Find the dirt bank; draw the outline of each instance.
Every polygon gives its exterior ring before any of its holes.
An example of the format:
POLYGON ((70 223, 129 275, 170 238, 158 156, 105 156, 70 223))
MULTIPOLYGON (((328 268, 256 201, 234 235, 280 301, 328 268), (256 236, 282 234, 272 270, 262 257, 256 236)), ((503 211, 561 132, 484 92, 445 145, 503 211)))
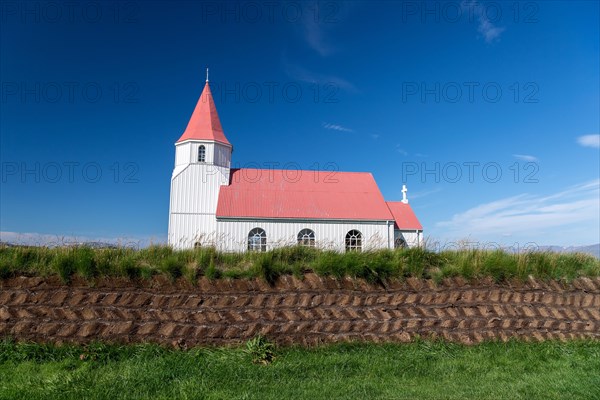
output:
POLYGON ((39 342, 67 342, 84 343, 97 340, 125 343, 132 342, 154 342, 184 346, 204 344, 230 344, 242 342, 260 333, 277 342, 308 344, 353 340, 384 341, 410 341, 417 335, 423 337, 438 336, 454 342, 473 343, 493 339, 505 340, 512 337, 535 340, 581 338, 600 338, 600 279, 580 278, 568 284, 554 281, 545 282, 533 280, 523 283, 497 285, 489 281, 469 283, 462 279, 449 279, 438 285, 431 281, 414 279, 382 285, 372 285, 352 279, 339 280, 308 274, 302 280, 288 276, 281 278, 273 287, 260 280, 209 280, 202 277, 195 286, 183 280, 173 283, 161 276, 145 281, 132 281, 125 279, 100 279, 93 284, 77 279, 67 286, 55 278, 16 278, 0 280, 0 336, 39 342))

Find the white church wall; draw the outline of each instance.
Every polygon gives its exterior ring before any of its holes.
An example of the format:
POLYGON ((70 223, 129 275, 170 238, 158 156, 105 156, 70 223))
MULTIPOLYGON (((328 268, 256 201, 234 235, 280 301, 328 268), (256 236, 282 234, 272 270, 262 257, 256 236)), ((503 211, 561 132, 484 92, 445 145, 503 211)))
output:
POLYGON ((176 144, 175 166, 176 167, 192 163, 198 163, 198 150, 200 146, 205 146, 205 159, 204 163, 209 164, 214 164, 218 166, 230 167, 231 147, 222 144, 209 141, 198 141, 194 140, 176 144))
POLYGON ((179 213, 171 213, 169 221, 169 232, 168 243, 175 249, 186 249, 193 248, 196 243, 204 245, 207 243, 214 243, 214 238, 216 230, 216 219, 214 214, 201 214, 179 213), (213 232, 211 234, 206 232, 213 232))
POLYGON ((181 166, 187 164, 191 162, 191 142, 181 144, 177 144, 175 148, 176 149, 175 154, 175 166, 181 166))
POLYGON ((171 192, 169 226, 169 244, 180 249, 181 243, 188 243, 187 247, 192 247, 193 243, 201 232, 207 233, 216 232, 216 210, 220 186, 229 183, 229 169, 209 164, 196 163, 177 167, 171 182, 171 192))
POLYGON ((229 178, 229 169, 208 164, 191 164, 177 175, 172 178, 171 191, 171 212, 190 213, 210 213, 214 215, 216 211, 218 196, 221 185, 228 184, 229 178))
POLYGON ((215 165, 230 168, 231 153, 232 151, 231 147, 216 143, 215 145, 214 158, 213 162, 215 165))
POLYGON ((316 246, 320 248, 345 252, 345 237, 349 231, 355 229, 361 232, 363 240, 363 250, 393 247, 393 227, 390 222, 382 221, 367 222, 337 221, 325 221, 321 222, 293 220, 272 220, 224 219, 219 219, 217 223, 216 245, 219 250, 239 252, 247 250, 249 232, 255 228, 262 228, 267 234, 267 250, 278 247, 297 245, 297 235, 304 228, 314 230, 316 246))
POLYGON ((409 247, 416 247, 422 245, 422 231, 418 231, 414 230, 406 231, 395 230, 394 233, 395 240, 399 239, 403 239, 409 247))

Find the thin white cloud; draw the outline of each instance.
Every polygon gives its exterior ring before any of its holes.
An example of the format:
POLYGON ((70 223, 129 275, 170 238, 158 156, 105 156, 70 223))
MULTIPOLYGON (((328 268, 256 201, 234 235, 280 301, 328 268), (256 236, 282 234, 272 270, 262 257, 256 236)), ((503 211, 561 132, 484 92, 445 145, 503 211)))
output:
POLYGON ((356 8, 366 7, 365 3, 357 2, 326 2, 318 0, 299 2, 302 9, 299 27, 299 33, 310 48, 317 52, 321 57, 326 57, 337 52, 340 47, 333 35, 338 26, 343 23, 356 8))
POLYGON ((462 9, 466 10, 476 17, 478 21, 478 31, 487 43, 491 43, 499 39, 500 35, 505 31, 505 27, 497 27, 490 21, 487 14, 487 10, 483 4, 474 0, 464 0, 461 4, 462 9))
POLYGON ((296 80, 313 84, 318 84, 322 87, 319 88, 323 97, 322 101, 332 101, 338 99, 337 94, 338 89, 343 89, 350 92, 357 92, 357 89, 354 84, 344 79, 337 76, 318 73, 316 72, 310 71, 299 65, 288 62, 284 55, 282 61, 285 73, 291 78, 296 80))
POLYGON ((329 130, 333 130, 343 132, 354 132, 354 130, 352 129, 341 126, 341 125, 323 122, 322 125, 322 127, 329 130))
POLYGON ((600 224, 600 179, 573 186, 557 193, 547 196, 524 194, 513 196, 482 204, 455 215, 450 220, 438 222, 435 227, 442 229, 447 233, 459 237, 468 237, 472 235, 479 237, 491 236, 496 237, 508 234, 520 235, 524 237, 535 238, 545 232, 559 233, 573 227, 579 226, 583 233, 593 238, 594 232, 600 224), (582 227, 583 223, 597 227, 588 233, 582 227))
POLYGON ((401 149, 400 145, 396 145, 396 151, 403 156, 407 156, 408 154, 408 152, 402 148, 401 149))
POLYGON ((478 31, 482 34, 484 38, 487 43, 491 43, 500 37, 501 33, 506 29, 503 27, 497 27, 489 21, 486 16, 482 13, 479 17, 479 24, 478 31))
POLYGON ((442 188, 438 188, 440 187, 430 190, 422 191, 413 193, 408 196, 410 200, 411 199, 422 198, 439 192, 442 191, 442 188))
POLYGON ((584 135, 577 138, 577 141, 579 145, 586 147, 596 148, 600 148, 600 134, 591 134, 589 135, 584 135))
POLYGON ((380 138, 380 135, 378 134, 371 134, 371 138, 375 139, 376 140, 380 138))
POLYGON ((315 15, 319 15, 319 3, 313 2, 315 3, 305 3, 315 11, 313 12, 307 12, 303 13, 302 22, 302 32, 305 40, 310 47, 322 56, 327 56, 333 53, 334 49, 327 36, 325 30, 325 25, 319 18, 315 18, 315 15))
POLYGON ((514 157, 520 160, 530 162, 534 162, 538 161, 538 158, 534 156, 530 155, 514 154, 513 155, 514 157))

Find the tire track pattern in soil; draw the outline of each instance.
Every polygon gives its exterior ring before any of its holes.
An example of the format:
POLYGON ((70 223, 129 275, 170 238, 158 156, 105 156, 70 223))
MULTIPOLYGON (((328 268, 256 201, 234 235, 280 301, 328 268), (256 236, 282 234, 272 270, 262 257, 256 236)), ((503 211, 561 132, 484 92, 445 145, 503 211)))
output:
POLYGON ((85 343, 98 340, 123 343, 152 342, 181 346, 240 343, 260 333, 279 343, 317 344, 328 342, 356 340, 380 342, 387 341, 400 342, 412 340, 416 337, 441 337, 450 341, 470 344, 488 340, 507 340, 511 338, 530 340, 590 338, 600 338, 600 278, 580 278, 568 284, 555 281, 544 282, 531 279, 527 283, 498 285, 488 281, 469 283, 459 278, 446 280, 439 286, 428 280, 411 279, 379 286, 349 279, 322 278, 308 273, 302 280, 292 277, 283 277, 272 287, 259 280, 199 280, 196 286, 183 281, 173 283, 160 276, 149 281, 135 282, 119 279, 100 279, 92 286, 79 279, 65 286, 55 278, 16 278, 0 281, 0 336, 9 336, 21 341, 85 343))

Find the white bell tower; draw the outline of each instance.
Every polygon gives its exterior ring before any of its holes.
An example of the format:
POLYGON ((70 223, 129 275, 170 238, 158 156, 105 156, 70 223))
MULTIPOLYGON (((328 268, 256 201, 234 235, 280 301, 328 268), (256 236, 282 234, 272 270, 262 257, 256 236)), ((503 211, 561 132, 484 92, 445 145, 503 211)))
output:
POLYGON ((209 86, 207 68, 207 77, 205 86, 184 133, 175 144, 175 164, 171 181, 168 239, 169 245, 177 249, 192 248, 196 246, 212 246, 216 244, 217 232, 216 211, 220 187, 229 183, 232 148, 223 131, 209 86))

